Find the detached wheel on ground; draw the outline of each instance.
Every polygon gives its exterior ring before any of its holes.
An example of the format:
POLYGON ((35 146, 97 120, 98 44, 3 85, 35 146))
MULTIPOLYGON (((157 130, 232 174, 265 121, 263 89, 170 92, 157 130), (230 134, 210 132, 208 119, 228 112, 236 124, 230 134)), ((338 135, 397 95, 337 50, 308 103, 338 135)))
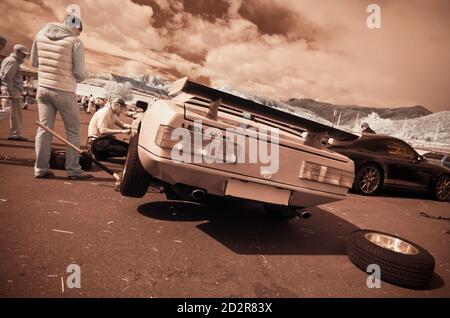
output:
MULTIPOLYGON (((52 148, 49 162, 51 170, 52 169, 63 170, 65 169, 66 151, 67 150, 59 149, 53 149, 52 148)), ((79 160, 80 165, 82 169, 82 170, 87 171, 91 169, 92 165, 92 160, 88 156, 82 155, 79 160)))
POLYGON ((122 175, 122 180, 120 186, 120 193, 125 196, 139 198, 144 196, 147 192, 151 177, 143 167, 139 159, 138 154, 138 142, 139 134, 136 134, 131 138, 124 169, 122 175))
POLYGON ((367 195, 373 195, 380 191, 382 187, 382 177, 383 175, 381 169, 377 165, 373 164, 366 164, 361 166, 357 172, 356 175, 354 186, 355 191, 360 194, 367 195))
POLYGON ((428 285, 433 276, 435 265, 435 260, 433 256, 423 248, 416 244, 407 240, 383 232, 368 230, 358 230, 351 233, 347 248, 348 256, 353 263, 364 271, 367 271, 368 266, 372 264, 378 265, 380 269, 381 280, 397 285, 414 289, 423 289, 428 285))
POLYGON ((436 183, 434 191, 434 195, 437 200, 442 201, 446 201, 450 200, 450 175, 444 175, 440 177, 436 183))
POLYGON ((280 205, 265 203, 264 205, 264 209, 268 217, 279 220, 289 220, 299 215, 298 208, 289 206, 280 205))

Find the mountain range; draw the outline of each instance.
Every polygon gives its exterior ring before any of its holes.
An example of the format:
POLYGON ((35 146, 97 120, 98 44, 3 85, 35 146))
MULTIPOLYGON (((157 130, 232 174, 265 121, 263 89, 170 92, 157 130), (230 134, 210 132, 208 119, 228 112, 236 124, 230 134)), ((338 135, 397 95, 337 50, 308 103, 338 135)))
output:
POLYGON ((354 123, 357 118, 363 118, 372 113, 377 113, 381 118, 394 120, 413 119, 429 115, 433 113, 425 107, 420 105, 408 107, 379 108, 354 105, 337 105, 329 103, 317 101, 313 99, 295 99, 293 98, 284 103, 297 108, 310 111, 319 116, 333 123, 333 115, 336 122, 340 113, 340 124, 344 125, 354 123))

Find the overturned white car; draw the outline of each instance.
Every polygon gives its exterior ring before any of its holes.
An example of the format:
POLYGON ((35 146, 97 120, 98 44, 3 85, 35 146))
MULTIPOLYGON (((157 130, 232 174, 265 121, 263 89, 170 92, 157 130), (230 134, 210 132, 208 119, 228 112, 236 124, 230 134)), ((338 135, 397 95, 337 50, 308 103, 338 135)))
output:
POLYGON ((354 135, 245 99, 182 78, 173 84, 170 94, 173 99, 160 99, 150 106, 133 124, 133 133, 120 187, 121 195, 140 198, 145 195, 150 184, 163 186, 169 199, 173 198, 192 201, 203 201, 210 197, 223 197, 227 196, 262 202, 266 210, 272 215, 287 219, 295 216, 304 208, 345 199, 354 179, 354 163, 344 156, 322 148, 323 137, 332 137, 336 139, 352 139, 354 135))

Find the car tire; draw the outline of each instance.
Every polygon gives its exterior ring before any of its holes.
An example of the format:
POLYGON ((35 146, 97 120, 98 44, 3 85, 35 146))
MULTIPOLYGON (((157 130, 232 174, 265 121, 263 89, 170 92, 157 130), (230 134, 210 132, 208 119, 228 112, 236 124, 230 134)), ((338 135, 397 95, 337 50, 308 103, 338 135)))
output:
MULTIPOLYGON (((60 149, 52 149, 51 152, 49 163, 51 169, 64 170, 65 170, 66 150, 60 149)), ((79 162, 81 167, 83 171, 88 171, 91 169, 92 165, 92 159, 86 155, 80 155, 79 162)))
POLYGON ((348 257, 355 265, 364 271, 368 271, 368 266, 374 264, 380 266, 380 279, 393 284, 413 289, 423 289, 428 285, 434 274, 435 260, 433 256, 423 248, 416 244, 393 235, 377 231, 367 230, 358 230, 351 233, 347 246, 348 257), (387 242, 396 243, 401 242, 402 252, 389 249, 386 243, 384 248, 382 242, 387 242))
POLYGON ((123 196, 139 198, 143 197, 147 193, 148 187, 150 183, 151 177, 143 167, 139 159, 138 154, 138 144, 139 134, 135 134, 131 139, 122 176, 120 187, 120 192, 123 196))
POLYGON ((383 173, 380 167, 374 164, 365 164, 359 168, 356 174, 354 185, 354 190, 358 193, 364 195, 369 195, 367 196, 373 195, 377 193, 381 190, 383 183, 383 173))
POLYGON ((449 201, 450 199, 450 175, 444 175, 440 177, 439 178, 436 183, 434 189, 434 197, 439 201, 449 201))
POLYGON ((263 205, 267 216, 273 219, 280 220, 289 220, 299 215, 298 208, 296 207, 280 205, 266 203, 263 205))

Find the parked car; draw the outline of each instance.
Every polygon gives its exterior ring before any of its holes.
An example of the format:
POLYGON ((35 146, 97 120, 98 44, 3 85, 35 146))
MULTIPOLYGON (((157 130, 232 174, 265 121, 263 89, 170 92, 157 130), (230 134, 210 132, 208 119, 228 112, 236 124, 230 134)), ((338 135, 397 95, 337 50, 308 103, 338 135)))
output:
POLYGON ((450 168, 450 155, 446 154, 430 152, 428 152, 423 155, 427 160, 429 162, 444 166, 448 168, 450 168))
POLYGON ((448 168, 431 163, 424 157, 420 155, 410 146, 405 142, 397 138, 380 135, 364 134, 358 139, 350 142, 338 143, 328 148, 347 156, 355 162, 355 175, 354 190, 359 193, 365 195, 372 195, 380 191, 385 188, 393 188, 409 190, 429 192, 433 194, 437 200, 444 201, 449 200, 450 184, 450 169, 448 168))
POLYGON ((339 139, 352 138, 351 134, 245 99, 192 82, 185 78, 173 83, 171 93, 172 99, 159 99, 133 122, 132 136, 120 188, 122 195, 132 197, 141 197, 145 195, 150 184, 158 184, 164 187, 167 197, 193 201, 200 201, 213 197, 234 197, 242 199, 262 202, 267 212, 271 215, 286 219, 294 217, 304 208, 345 199, 354 179, 354 164, 348 157, 322 148, 321 143, 323 136, 327 134, 339 139), (195 156, 205 153, 204 143, 213 141, 224 142, 225 147, 251 155, 250 146, 255 139, 255 133, 276 128, 279 129, 279 136, 270 142, 279 143, 279 167, 277 171, 268 171, 261 162, 240 162, 235 155, 226 152, 223 163, 201 161, 195 161, 195 156), (228 131, 241 127, 240 142, 227 136, 228 131), (187 145, 178 141, 173 135, 182 131, 190 141, 187 145), (174 158, 174 151, 188 151, 188 161, 174 158), (301 136, 309 128, 309 139, 301 136), (195 126, 200 119, 205 129, 195 126), (214 134, 206 132, 210 127, 215 129, 214 134), (201 140, 198 145, 194 140, 201 140))

